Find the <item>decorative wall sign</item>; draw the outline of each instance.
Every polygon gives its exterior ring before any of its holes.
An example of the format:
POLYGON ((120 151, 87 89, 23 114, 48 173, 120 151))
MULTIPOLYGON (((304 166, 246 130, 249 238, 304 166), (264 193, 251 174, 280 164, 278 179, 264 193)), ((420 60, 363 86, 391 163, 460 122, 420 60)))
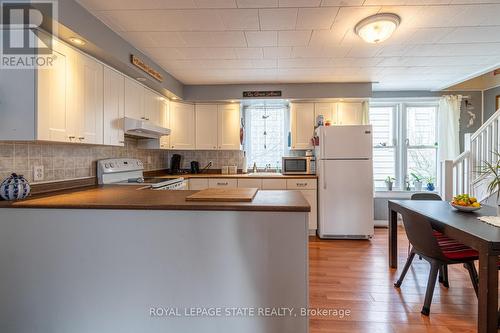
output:
POLYGON ((164 79, 161 73, 160 73, 144 62, 144 61, 132 54, 131 57, 131 63, 140 69, 160 82, 163 82, 164 79))
POLYGON ((253 98, 258 97, 256 98, 269 97, 281 97, 282 95, 282 91, 243 91, 243 98, 253 98))

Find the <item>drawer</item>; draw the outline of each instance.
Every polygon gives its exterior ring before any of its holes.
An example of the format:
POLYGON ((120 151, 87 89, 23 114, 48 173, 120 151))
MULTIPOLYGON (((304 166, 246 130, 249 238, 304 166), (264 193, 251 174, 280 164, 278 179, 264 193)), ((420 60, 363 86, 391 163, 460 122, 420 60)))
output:
POLYGON ((310 179, 287 179, 287 189, 290 190, 303 190, 316 189, 317 187, 317 179, 312 178, 310 179))
POLYGON ((193 178, 189 179, 189 190, 200 190, 207 189, 209 186, 209 180, 204 178, 193 178))
POLYGON ((235 179, 219 178, 212 178, 214 179, 209 179, 209 188, 237 188, 238 186, 238 181, 235 177, 235 179))
POLYGON ((287 186, 286 179, 263 179, 262 182, 262 189, 265 190, 286 190, 287 186))
POLYGON ((262 189, 262 179, 256 179, 254 178, 250 179, 240 178, 242 179, 238 179, 238 187, 241 188, 255 188, 262 189))

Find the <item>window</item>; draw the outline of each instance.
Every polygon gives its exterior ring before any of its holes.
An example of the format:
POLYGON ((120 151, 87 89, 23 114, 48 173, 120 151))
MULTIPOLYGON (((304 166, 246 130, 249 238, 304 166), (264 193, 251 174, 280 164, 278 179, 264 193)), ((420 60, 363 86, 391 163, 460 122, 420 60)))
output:
POLYGON ((260 103, 254 104, 244 107, 245 131, 245 148, 247 156, 248 167, 252 167, 255 162, 259 168, 264 168, 267 164, 273 168, 280 167, 282 158, 285 154, 286 145, 285 136, 289 129, 285 127, 288 110, 288 105, 281 103, 277 104, 260 103))
POLYGON ((370 122, 373 127, 373 136, 374 150, 373 155, 375 188, 384 189, 387 176, 396 178, 395 184, 397 189, 405 189, 407 180, 413 185, 414 175, 423 178, 424 183, 432 181, 436 184, 437 168, 437 103, 379 103, 373 102, 370 107, 370 122))

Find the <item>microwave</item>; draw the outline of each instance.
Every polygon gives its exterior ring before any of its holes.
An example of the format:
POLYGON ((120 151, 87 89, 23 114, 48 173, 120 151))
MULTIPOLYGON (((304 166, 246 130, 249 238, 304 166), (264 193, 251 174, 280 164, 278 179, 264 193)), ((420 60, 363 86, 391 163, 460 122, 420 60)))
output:
POLYGON ((316 173, 315 166, 315 161, 314 157, 308 157, 282 157, 282 174, 297 175, 307 175, 316 173))

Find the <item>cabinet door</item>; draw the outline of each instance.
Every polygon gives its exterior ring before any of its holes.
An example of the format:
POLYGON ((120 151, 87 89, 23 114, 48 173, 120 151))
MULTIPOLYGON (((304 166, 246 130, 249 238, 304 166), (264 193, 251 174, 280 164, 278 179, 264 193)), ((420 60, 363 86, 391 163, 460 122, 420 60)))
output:
POLYGON ((62 43, 57 42, 53 44, 53 52, 55 56, 52 67, 38 70, 37 94, 38 99, 37 104, 37 139, 42 140, 66 142, 70 142, 76 135, 72 132, 71 123, 69 102, 70 102, 69 90, 72 86, 73 77, 68 73, 71 68, 70 49, 62 43))
POLYGON ((238 187, 241 188, 255 188, 262 189, 262 184, 263 180, 260 178, 241 178, 239 179, 238 180, 238 187))
POLYGON ((124 76, 108 67, 104 67, 104 78, 103 91, 104 109, 103 120, 104 118, 103 127, 103 143, 106 145, 124 146, 124 130, 123 126, 124 110, 124 76))
POLYGON ((212 150, 217 149, 218 145, 218 106, 214 104, 197 104, 195 108, 195 118, 196 140, 196 149, 212 150))
POLYGON ((287 188, 287 186, 286 179, 263 179, 262 184, 262 189, 267 190, 286 190, 287 188))
POLYGON ((144 119, 157 126, 161 126, 161 117, 160 112, 161 114, 160 96, 149 89, 144 88, 144 119))
MULTIPOLYGON (((161 114, 161 121, 162 119, 161 126, 171 129, 170 120, 170 116, 169 101, 165 99, 161 99, 163 100, 160 100, 161 114)), ((162 136, 160 139, 160 148, 164 149, 168 149, 170 146, 170 137, 169 135, 167 136, 162 136)))
POLYGON ((311 142, 311 138, 313 137, 314 129, 314 103, 293 103, 291 107, 290 115, 291 119, 291 124, 292 144, 291 149, 298 149, 296 150, 305 149, 312 149, 311 142))
POLYGON ((317 194, 316 190, 302 190, 301 192, 311 207, 311 210, 309 214, 309 230, 316 230, 317 228, 317 194))
POLYGON ((193 178, 189 179, 189 190, 203 190, 208 188, 209 186, 209 180, 205 178, 193 178))
POLYGON ((227 150, 240 150, 240 104, 229 104, 227 105, 218 105, 218 149, 227 150))
POLYGON ((144 106, 144 93, 145 89, 141 85, 129 78, 125 78, 125 116, 130 118, 139 119, 145 119, 144 106))
POLYGON ((362 103, 338 103, 338 125, 358 125, 362 124, 362 103))
POLYGON ((225 178, 211 178, 213 179, 209 179, 209 187, 212 188, 236 188, 238 187, 238 183, 237 179, 225 178))
POLYGON ((314 106, 314 112, 315 114, 314 121, 316 124, 316 120, 319 115, 323 115, 324 119, 325 122, 330 121, 333 125, 337 124, 337 103, 315 103, 314 106))
POLYGON ((172 149, 195 149, 195 113, 193 105, 184 103, 172 102, 170 105, 170 122, 171 126, 170 147, 172 149))
POLYGON ((79 101, 80 123, 76 125, 79 128, 77 140, 82 143, 103 144, 103 65, 91 58, 83 55, 79 55, 79 69, 78 73, 79 77, 79 101))

